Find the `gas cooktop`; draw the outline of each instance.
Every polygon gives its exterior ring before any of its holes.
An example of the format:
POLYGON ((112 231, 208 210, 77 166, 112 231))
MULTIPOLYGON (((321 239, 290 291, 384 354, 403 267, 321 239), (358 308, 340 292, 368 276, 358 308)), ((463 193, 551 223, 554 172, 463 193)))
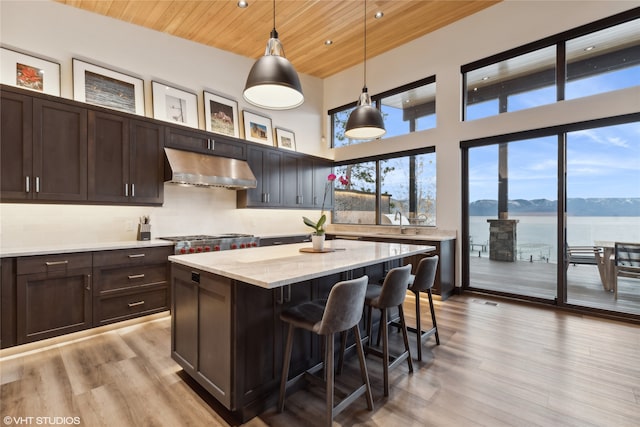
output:
POLYGON ((174 254, 183 254, 216 251, 237 249, 241 249, 259 246, 259 238, 249 234, 229 233, 214 235, 193 235, 177 236, 159 237, 159 239, 171 241, 175 243, 174 254))

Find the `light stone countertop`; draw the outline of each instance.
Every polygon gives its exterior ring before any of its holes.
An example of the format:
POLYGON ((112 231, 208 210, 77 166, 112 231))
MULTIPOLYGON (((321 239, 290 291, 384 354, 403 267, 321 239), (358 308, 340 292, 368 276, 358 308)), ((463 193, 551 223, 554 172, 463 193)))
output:
POLYGON ((327 240, 324 248, 337 248, 336 252, 320 253, 301 253, 300 248, 311 248, 310 243, 306 243, 261 247, 238 250, 169 256, 169 260, 178 264, 270 289, 353 269, 435 250, 433 246, 392 243, 368 242, 348 240, 327 240))
POLYGON ((131 241, 102 242, 80 243, 49 243, 40 245, 22 246, 14 245, 16 246, 2 245, 0 248, 0 258, 39 255, 45 255, 65 253, 84 252, 121 249, 129 249, 144 248, 162 246, 174 246, 173 242, 157 239, 153 239, 148 241, 139 241, 135 240, 131 241))

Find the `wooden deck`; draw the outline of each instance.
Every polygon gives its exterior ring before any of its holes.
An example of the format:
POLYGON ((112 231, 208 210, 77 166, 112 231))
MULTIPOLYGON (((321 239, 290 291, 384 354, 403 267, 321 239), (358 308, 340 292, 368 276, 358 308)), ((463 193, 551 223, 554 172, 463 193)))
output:
MULTIPOLYGON (((513 262, 492 261, 487 258, 470 257, 470 287, 504 292, 553 300, 557 294, 557 263, 519 261, 513 262)), ((625 278, 618 278, 618 299, 616 300, 613 293, 604 290, 596 265, 570 265, 567 271, 568 287, 568 303, 588 307, 633 314, 640 314, 640 280, 625 278)))

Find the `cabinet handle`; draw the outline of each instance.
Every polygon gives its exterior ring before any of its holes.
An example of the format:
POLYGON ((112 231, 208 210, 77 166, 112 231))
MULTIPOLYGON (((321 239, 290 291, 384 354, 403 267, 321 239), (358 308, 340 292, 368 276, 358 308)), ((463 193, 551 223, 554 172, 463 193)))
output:
POLYGON ((208 139, 207 144, 208 142, 208 149, 210 150, 214 150, 215 142, 216 141, 212 139, 208 139))
POLYGON ((138 274, 136 275, 130 275, 129 274, 128 279, 132 280, 135 279, 144 278, 145 276, 145 274, 138 274))
POLYGON ((68 264, 70 262, 67 260, 63 260, 65 261, 49 261, 45 262, 45 265, 48 266, 52 266, 68 264))
POLYGON ((128 195, 128 183, 126 183, 124 184, 125 192, 125 197, 128 197, 129 193, 128 195))
POLYGON ((318 205, 318 198, 319 197, 315 196, 313 198, 313 203, 314 205, 318 205))
POLYGON ((266 202, 269 203, 270 201, 270 193, 266 193, 266 202))
POLYGON ((35 184, 36 188, 36 193, 39 193, 40 191, 40 178, 37 176, 36 175, 35 182, 36 180, 35 184))
POLYGON ((146 302, 143 300, 141 301, 140 301, 132 303, 128 303, 128 307, 133 307, 142 305, 146 302))
POLYGON ((290 302, 291 300, 291 285, 286 285, 287 291, 287 295, 284 300, 286 302, 290 302))
POLYGON ((28 194, 30 191, 30 177, 28 176, 25 177, 26 185, 25 190, 28 194))
POLYGON ((90 291, 91 291, 91 275, 89 274, 87 274, 85 278, 85 284, 86 282, 85 290, 90 291))
POLYGON ((131 186, 131 197, 135 197, 135 184, 132 183, 131 186))
POLYGON ((145 254, 143 253, 141 254, 132 254, 127 256, 131 259, 132 258, 138 258, 145 257, 145 254))

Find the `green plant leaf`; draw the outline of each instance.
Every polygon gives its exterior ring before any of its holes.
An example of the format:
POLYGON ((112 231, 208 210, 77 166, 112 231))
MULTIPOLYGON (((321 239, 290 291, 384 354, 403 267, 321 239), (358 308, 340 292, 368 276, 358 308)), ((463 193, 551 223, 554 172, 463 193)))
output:
POLYGON ((317 230, 317 226, 315 222, 312 221, 308 218, 303 216, 303 220, 304 224, 308 226, 317 230))

